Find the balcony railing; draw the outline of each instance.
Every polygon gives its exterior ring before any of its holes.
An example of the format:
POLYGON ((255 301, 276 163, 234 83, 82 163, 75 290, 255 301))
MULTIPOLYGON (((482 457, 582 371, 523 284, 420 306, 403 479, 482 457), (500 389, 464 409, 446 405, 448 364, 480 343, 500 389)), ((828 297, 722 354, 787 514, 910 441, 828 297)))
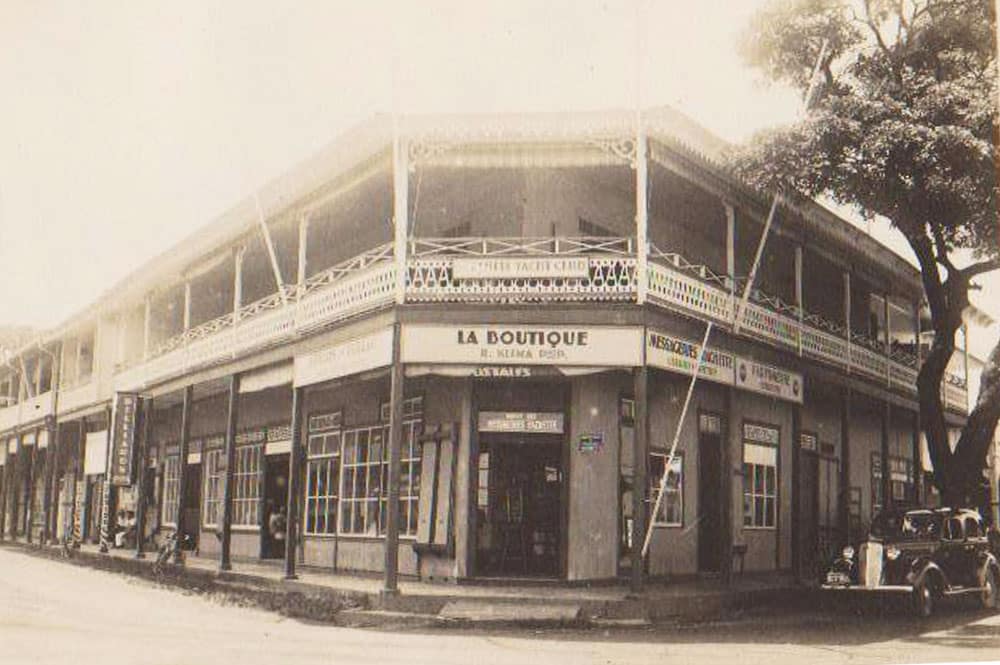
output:
POLYGON ((231 360, 245 354, 287 342, 299 335, 388 305, 394 300, 395 274, 391 244, 386 244, 347 260, 309 278, 304 284, 286 286, 284 293, 278 292, 176 335, 157 346, 148 359, 124 370, 115 377, 116 389, 131 389, 202 367, 231 360))
MULTIPOLYGON (((406 302, 534 303, 560 301, 635 302, 638 290, 636 243, 631 237, 526 238, 418 238, 407 241, 406 302), (544 275, 492 274, 487 268, 477 272, 475 259, 519 259, 535 261, 549 257, 572 259, 574 268, 562 274, 558 268, 544 275), (463 271, 456 277, 456 267, 461 261, 463 271)), ((302 334, 387 306, 395 300, 396 274, 392 244, 385 244, 338 264, 298 284, 193 328, 161 343, 147 361, 118 374, 116 385, 135 387, 282 343, 302 334)), ((741 334, 907 392, 915 391, 916 359, 903 349, 892 349, 892 359, 886 356, 884 344, 853 333, 849 340, 844 327, 755 289, 742 312, 741 334)), ((651 303, 700 319, 712 321, 732 331, 740 303, 740 284, 678 254, 651 248, 647 269, 647 294, 651 303)), ((942 392, 948 407, 964 410, 966 403, 964 383, 952 376, 942 392)))

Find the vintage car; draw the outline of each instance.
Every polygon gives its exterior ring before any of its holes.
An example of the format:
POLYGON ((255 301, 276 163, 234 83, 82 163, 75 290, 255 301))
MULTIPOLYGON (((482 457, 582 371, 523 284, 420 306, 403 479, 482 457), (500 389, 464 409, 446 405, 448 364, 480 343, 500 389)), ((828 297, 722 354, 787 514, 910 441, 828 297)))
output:
POLYGON ((930 616, 938 602, 945 597, 974 593, 984 608, 997 609, 1000 596, 1000 566, 978 510, 938 508, 881 512, 873 521, 868 538, 857 547, 847 545, 821 580, 822 588, 830 591, 910 594, 914 612, 923 617, 930 616))

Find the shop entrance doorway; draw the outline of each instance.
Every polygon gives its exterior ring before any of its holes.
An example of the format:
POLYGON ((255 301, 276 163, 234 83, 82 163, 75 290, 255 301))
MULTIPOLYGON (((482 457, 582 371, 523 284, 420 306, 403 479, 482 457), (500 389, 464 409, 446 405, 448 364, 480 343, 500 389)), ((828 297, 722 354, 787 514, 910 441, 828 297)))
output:
POLYGON ((562 456, 562 436, 538 435, 513 437, 501 435, 484 435, 480 443, 478 482, 477 559, 480 576, 524 576, 555 577, 560 574, 562 541, 562 490, 564 479, 562 456))
POLYGON ((721 571, 722 555, 721 551, 722 471, 722 418, 716 414, 702 413, 699 417, 698 469, 698 568, 699 572, 717 573, 721 571))
POLYGON ((286 510, 288 495, 288 476, 289 454, 279 454, 266 456, 264 491, 264 512, 261 533, 261 557, 269 559, 283 558, 285 554, 286 510))

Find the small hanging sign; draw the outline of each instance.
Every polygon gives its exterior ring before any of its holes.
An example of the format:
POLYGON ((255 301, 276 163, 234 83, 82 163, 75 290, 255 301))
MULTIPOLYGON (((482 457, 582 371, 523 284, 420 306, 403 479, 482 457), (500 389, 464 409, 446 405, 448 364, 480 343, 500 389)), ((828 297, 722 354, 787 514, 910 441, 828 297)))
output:
POLYGON ((591 454, 600 452, 603 448, 604 444, 604 436, 603 432, 595 432, 597 433, 580 434, 577 445, 578 452, 585 454, 591 454))

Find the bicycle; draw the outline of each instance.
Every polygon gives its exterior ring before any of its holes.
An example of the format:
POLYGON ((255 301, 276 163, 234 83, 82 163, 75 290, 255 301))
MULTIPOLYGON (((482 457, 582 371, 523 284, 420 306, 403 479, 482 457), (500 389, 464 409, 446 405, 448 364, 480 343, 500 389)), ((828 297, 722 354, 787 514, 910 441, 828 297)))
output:
POLYGON ((175 558, 180 560, 183 555, 181 547, 181 539, 175 531, 169 535, 158 549, 156 558, 153 564, 152 571, 157 576, 161 574, 165 565, 175 558))

